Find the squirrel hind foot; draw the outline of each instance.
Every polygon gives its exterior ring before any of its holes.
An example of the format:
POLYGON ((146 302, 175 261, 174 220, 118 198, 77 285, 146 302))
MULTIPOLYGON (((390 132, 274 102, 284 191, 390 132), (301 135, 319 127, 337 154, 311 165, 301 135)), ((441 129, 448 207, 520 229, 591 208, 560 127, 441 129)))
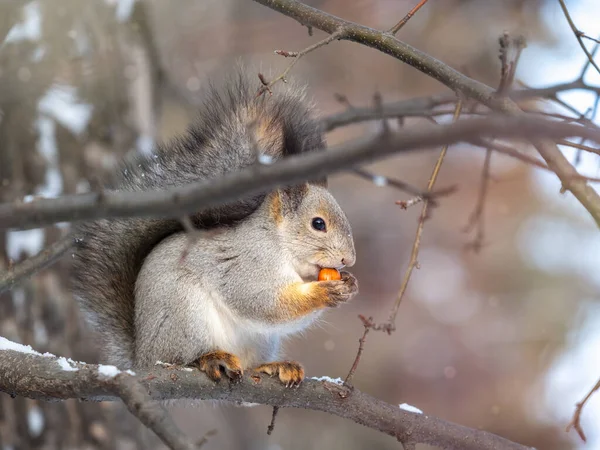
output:
POLYGON ((219 382, 223 376, 223 375, 233 382, 241 381, 243 370, 239 358, 232 354, 222 351, 214 351, 201 355, 194 363, 190 364, 206 374, 212 381, 219 382))
POLYGON ((277 375, 280 381, 288 387, 298 387, 304 379, 305 375, 304 369, 300 363, 293 361, 283 361, 279 362, 272 362, 261 365, 251 370, 257 372, 264 373, 270 376, 274 376, 277 375))

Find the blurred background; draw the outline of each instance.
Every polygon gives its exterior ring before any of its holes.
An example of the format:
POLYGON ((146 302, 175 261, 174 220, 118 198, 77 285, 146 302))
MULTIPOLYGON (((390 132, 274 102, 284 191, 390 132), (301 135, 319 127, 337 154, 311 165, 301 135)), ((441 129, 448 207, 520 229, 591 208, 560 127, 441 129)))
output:
MULTIPOLYGON (((484 213, 484 246, 478 254, 469 247, 476 235, 463 231, 477 202, 485 150, 458 146, 449 149, 437 186, 458 185, 457 193, 441 199, 425 226, 419 260, 397 318, 397 331, 390 335, 370 332, 354 381, 355 387, 392 404, 409 403, 430 414, 471 427, 484 429, 539 449, 600 449, 600 394, 593 397, 581 416, 588 443, 565 431, 575 406, 600 376, 600 233, 583 208, 568 194, 561 195, 556 176, 501 155, 492 155, 490 185, 484 213)), ((191 0, 21 1, 0 2, 0 99, 0 201, 7 202, 38 195, 46 197, 89 190, 125 151, 142 149, 181 133, 193 119, 207 75, 239 59, 270 79, 284 70, 291 61, 273 53, 276 48, 296 52, 326 36, 316 29, 311 37, 305 27, 254 2, 237 0, 191 0)), ((505 31, 526 37, 527 44, 516 77, 534 88, 576 79, 586 59, 555 0, 448 0, 428 2, 399 33, 398 38, 494 87, 499 81, 498 37, 505 31)), ((405 193, 346 174, 330 177, 331 189, 352 221, 359 260, 354 269, 362 291, 351 303, 326 315, 324 323, 287 344, 287 355, 304 363, 308 376, 345 377, 354 358, 362 331, 359 313, 384 322, 394 301, 409 259, 421 206, 402 210, 394 201, 410 199, 405 193)), ((313 411, 281 409, 273 435, 265 434, 272 413, 269 407, 236 408, 204 404, 171 407, 177 422, 188 435, 199 437, 212 428, 218 431, 204 448, 289 450, 298 449, 398 449, 396 440, 340 418, 313 411)), ((0 449, 112 448, 165 448, 118 403, 88 404, 73 401, 51 404, 0 394, 0 449)), ((289 77, 306 82, 323 116, 345 110, 334 94, 343 94, 353 106, 373 106, 373 94, 380 91, 384 102, 449 92, 444 86, 391 57, 353 43, 335 42, 299 60, 289 77)), ((89 331, 81 322, 66 280, 70 256, 0 297, 0 336, 81 361, 95 362, 98 356, 89 331)), ((418 2, 414 0, 305 0, 309 5, 380 30, 390 28, 418 2)), ((0 270, 35 253, 56 240, 68 223, 38 230, 0 233, 0 270)), ((433 149, 404 154, 368 167, 374 172, 425 187, 439 151, 433 149)), ((600 5, 594 0, 566 1, 576 25, 593 38, 599 34, 600 5)), ((380 129, 382 123, 372 122, 337 129, 326 137, 331 146, 380 129)), ((594 95, 572 90, 559 96, 582 114, 594 104, 594 95)), ((598 160, 564 149, 585 175, 598 176, 598 160)), ((589 70, 585 81, 600 83, 600 75, 589 70)), ((565 110, 544 102, 544 108, 565 114, 565 110)), ((417 126, 423 119, 408 119, 403 126, 417 126)))

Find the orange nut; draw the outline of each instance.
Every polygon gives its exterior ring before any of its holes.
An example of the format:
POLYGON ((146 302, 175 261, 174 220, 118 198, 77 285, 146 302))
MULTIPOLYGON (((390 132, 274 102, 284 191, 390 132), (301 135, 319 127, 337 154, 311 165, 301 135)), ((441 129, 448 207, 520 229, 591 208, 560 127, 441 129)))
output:
POLYGON ((340 280, 341 276, 340 272, 336 269, 332 268, 324 268, 319 271, 318 279, 319 281, 340 280))

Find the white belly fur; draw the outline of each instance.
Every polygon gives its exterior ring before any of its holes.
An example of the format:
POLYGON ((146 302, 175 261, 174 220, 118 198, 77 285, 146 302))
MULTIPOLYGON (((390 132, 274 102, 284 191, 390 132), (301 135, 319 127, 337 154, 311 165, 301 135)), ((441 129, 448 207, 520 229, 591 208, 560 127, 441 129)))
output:
POLYGON ((194 323, 193 329, 189 333, 213 348, 231 353, 239 357, 244 368, 271 361, 278 356, 279 344, 279 339, 287 335, 302 331, 320 315, 319 311, 291 323, 284 323, 276 325, 265 324, 235 315, 233 311, 226 306, 221 295, 215 291, 200 290, 200 292, 190 293, 193 298, 191 312, 195 320, 189 321, 194 323))

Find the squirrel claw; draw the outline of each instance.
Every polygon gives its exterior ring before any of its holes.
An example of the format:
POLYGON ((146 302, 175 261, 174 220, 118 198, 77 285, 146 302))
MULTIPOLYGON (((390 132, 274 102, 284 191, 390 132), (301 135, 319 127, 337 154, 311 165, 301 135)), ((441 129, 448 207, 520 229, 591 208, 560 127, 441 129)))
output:
POLYGON ((288 388, 299 387, 304 377, 304 369, 300 363, 292 361, 283 361, 281 362, 275 362, 267 363, 253 369, 255 371, 265 373, 270 376, 278 375, 279 380, 288 388))
POLYGON ((217 382, 221 380, 223 374, 233 382, 237 382, 241 380, 243 372, 239 358, 232 354, 221 351, 214 351, 202 355, 194 364, 199 370, 203 372, 213 381, 217 382))

